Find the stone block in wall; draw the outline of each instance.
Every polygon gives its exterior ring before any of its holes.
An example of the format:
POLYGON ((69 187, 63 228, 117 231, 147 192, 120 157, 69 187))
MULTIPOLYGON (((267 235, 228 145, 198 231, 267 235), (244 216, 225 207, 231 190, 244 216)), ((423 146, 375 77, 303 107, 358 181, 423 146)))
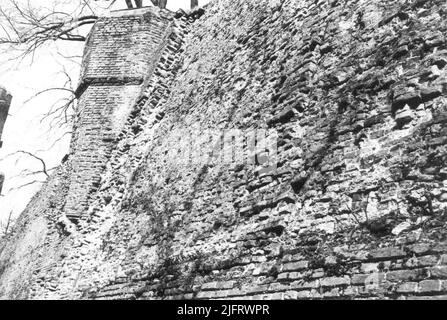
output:
POLYGON ((386 280, 391 282, 410 281, 419 279, 424 277, 423 276, 422 272, 423 271, 414 269, 415 270, 403 270, 391 271, 386 274, 386 280))
POLYGON ((447 279, 447 266, 437 266, 429 269, 429 270, 431 277, 438 279, 447 279))
POLYGON ((437 293, 441 291, 441 281, 437 280, 424 280, 420 282, 419 281, 419 285, 418 292, 421 293, 428 294, 437 293))
MULTIPOLYGON (((0 86, 0 147, 1 149, 3 143, 1 139, 3 131, 4 126, 7 118, 12 98, 12 97, 4 88, 0 86)), ((5 177, 4 173, 0 172, 0 195, 2 190, 5 178, 5 177)))
POLYGON ((346 286, 350 284, 350 278, 347 276, 343 277, 334 277, 324 278, 320 280, 320 283, 321 287, 333 287, 346 286))

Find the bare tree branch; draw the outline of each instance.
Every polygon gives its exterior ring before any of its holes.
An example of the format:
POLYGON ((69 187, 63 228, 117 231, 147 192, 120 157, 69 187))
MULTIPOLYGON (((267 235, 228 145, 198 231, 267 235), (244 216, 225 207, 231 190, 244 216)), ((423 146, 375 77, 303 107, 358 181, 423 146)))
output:
POLYGON ((55 87, 53 88, 48 88, 40 91, 35 94, 26 100, 25 103, 27 103, 38 96, 51 91, 64 91, 69 92, 74 95, 74 91, 72 89, 61 87, 55 87))
POLYGON ((10 188, 8 192, 19 190, 25 187, 39 183, 43 183, 46 181, 34 180, 33 181, 27 182, 16 187, 10 188))
POLYGON ((11 231, 12 227, 14 223, 14 218, 13 220, 12 215, 13 211, 10 211, 10 212, 6 221, 7 222, 4 222, 0 223, 0 238, 3 237, 7 236, 11 231))
MULTIPOLYGON (((44 174, 48 177, 50 177, 49 176, 46 163, 45 162, 43 159, 30 152, 22 150, 18 150, 18 151, 12 153, 5 156, 4 158, 0 159, 1 160, 5 160, 5 159, 18 154, 22 154, 27 155, 39 161, 42 165, 42 169, 40 172, 44 174)), ((17 159, 16 163, 18 161, 17 159)))
POLYGON ((79 28, 85 25, 93 24, 98 19, 87 0, 83 0, 84 6, 78 10, 80 14, 83 14, 85 6, 90 8, 88 14, 83 15, 71 14, 53 9, 49 10, 41 7, 34 8, 29 5, 26 7, 20 6, 16 0, 9 0, 4 4, 0 4, 0 22, 3 31, 0 37, 0 45, 17 45, 24 46, 24 55, 33 54, 35 50, 50 41, 62 40, 69 41, 85 41, 85 36, 78 32, 79 28))

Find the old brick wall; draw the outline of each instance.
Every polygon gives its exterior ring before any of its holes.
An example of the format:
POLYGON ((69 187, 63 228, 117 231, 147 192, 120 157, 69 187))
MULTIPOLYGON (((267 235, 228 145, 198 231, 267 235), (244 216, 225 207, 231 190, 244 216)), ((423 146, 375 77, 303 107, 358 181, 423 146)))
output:
MULTIPOLYGON (((47 221, 48 234, 33 254, 40 256, 33 264, 27 287, 20 290, 4 289, 14 283, 13 263, 9 263, 0 276, 0 295, 42 298, 151 299, 189 298, 298 299, 447 299, 447 246, 446 242, 447 196, 447 117, 447 24, 447 6, 444 0, 405 1, 393 0, 302 1, 224 0, 211 3, 204 14, 172 16, 173 31, 159 55, 125 121, 119 124, 120 132, 107 152, 100 178, 94 174, 96 189, 84 203, 86 218, 73 225, 62 219, 60 210, 71 188, 60 186, 54 195, 41 193, 25 212, 30 218, 35 204, 47 221), (178 135, 192 129, 196 129, 193 143, 209 131, 272 129, 278 133, 278 158, 276 170, 263 171, 259 162, 192 161, 190 155, 175 153, 181 148, 178 135)), ((97 99, 101 107, 117 93, 106 83, 107 97, 97 99)), ((5 259, 15 251, 0 251, 0 262, 17 259, 5 259)), ((11 240, 17 247, 24 232, 22 228, 11 240)), ((74 162, 63 167, 69 176, 74 162)), ((16 275, 19 284, 24 278, 16 275)))
POLYGON ((93 288, 89 297, 104 298, 415 298, 445 297, 446 141, 446 4, 442 1, 407 2, 327 1, 318 2, 224 1, 221 9, 216 5, 207 9, 208 15, 198 21, 186 47, 185 60, 167 107, 167 114, 148 146, 141 166, 136 170, 117 219, 107 238, 108 259, 115 261, 114 247, 126 252, 120 265, 123 273, 103 289, 93 288), (242 163, 234 166, 219 162, 179 167, 177 161, 169 156, 175 130, 198 124, 202 129, 273 128, 279 132, 278 171, 259 176, 259 168, 242 163))
POLYGON ((81 83, 77 91, 79 101, 74 133, 72 141, 71 162, 72 172, 65 211, 68 218, 76 220, 83 216, 88 207, 90 196, 96 190, 115 142, 139 96, 144 81, 152 76, 154 66, 157 62, 157 55, 166 47, 166 40, 172 32, 173 15, 166 11, 155 11, 140 9, 113 12, 110 17, 100 18, 94 27, 86 45, 81 75, 81 83))

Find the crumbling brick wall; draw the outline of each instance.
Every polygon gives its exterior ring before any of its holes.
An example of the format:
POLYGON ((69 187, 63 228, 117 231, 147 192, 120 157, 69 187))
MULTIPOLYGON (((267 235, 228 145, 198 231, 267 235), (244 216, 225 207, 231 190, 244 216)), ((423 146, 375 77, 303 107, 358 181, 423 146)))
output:
POLYGON ((73 220, 79 219, 87 211, 90 196, 97 189, 110 154, 116 144, 116 140, 128 117, 136 100, 139 96, 144 81, 152 76, 152 70, 157 62, 157 53, 164 50, 166 39, 172 31, 173 14, 167 11, 154 11, 142 10, 122 11, 114 12, 110 17, 102 18, 96 23, 87 42, 81 74, 81 83, 77 91, 79 101, 72 144, 70 161, 72 172, 65 210, 66 216, 73 220))
MULTIPOLYGON (((44 298, 152 299, 190 298, 289 299, 434 299, 447 297, 447 214, 446 135, 447 82, 446 3, 442 0, 411 1, 385 0, 310 1, 222 0, 209 4, 203 17, 175 15, 171 33, 126 120, 103 161, 106 166, 95 190, 84 204, 89 213, 72 231, 56 226, 58 209, 65 198, 59 191, 49 199, 42 192, 25 212, 29 218, 37 210, 47 219, 48 236, 29 254, 39 256, 21 296, 44 298), (181 148, 177 133, 197 127, 196 139, 207 131, 271 129, 278 133, 276 170, 263 171, 262 163, 210 161, 196 163, 174 151, 181 148)), ((13 264, 7 266, 8 282, 0 274, 0 295, 12 296, 4 287, 11 284, 13 264)), ((104 85, 104 98, 98 98, 97 102, 106 113, 104 100, 113 99, 112 84, 104 85)), ((103 89, 88 87, 92 95, 103 89)), ((0 252, 0 263, 8 256, 0 252)), ((99 142, 97 151, 106 151, 99 142)), ((20 244, 18 235, 11 243, 20 244)))

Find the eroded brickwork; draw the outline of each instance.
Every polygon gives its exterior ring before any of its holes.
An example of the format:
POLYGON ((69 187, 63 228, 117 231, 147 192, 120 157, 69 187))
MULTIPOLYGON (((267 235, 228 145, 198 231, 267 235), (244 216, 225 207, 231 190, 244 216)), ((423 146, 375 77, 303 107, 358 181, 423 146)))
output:
POLYGON ((111 152, 116 145, 116 141, 128 118, 134 104, 139 96, 144 81, 149 81, 156 63, 159 53, 165 50, 166 40, 172 32, 173 14, 167 11, 140 9, 113 12, 110 17, 102 18, 96 23, 87 41, 81 75, 81 83, 77 91, 79 101, 74 133, 72 141, 71 159, 70 163, 73 173, 70 178, 70 185, 67 197, 67 202, 64 210, 68 218, 75 221, 86 213, 90 197, 97 189, 111 152))
POLYGON ((445 294, 445 278, 440 276, 445 268, 445 180, 446 138, 445 1, 416 2, 404 5, 395 0, 372 3, 359 1, 314 3, 291 1, 283 2, 225 2, 225 17, 199 20, 186 52, 185 67, 177 78, 178 84, 168 104, 167 117, 156 132, 142 165, 135 173, 134 184, 127 193, 119 216, 109 235, 107 251, 119 246, 128 248, 122 265, 123 275, 106 287, 89 295, 98 298, 268 298, 433 298, 445 294), (176 159, 166 157, 172 147, 171 131, 184 126, 199 124, 204 128, 273 127, 280 133, 278 172, 259 175, 259 169, 241 164, 234 166, 218 163, 179 168, 176 159))
MULTIPOLYGON (((29 217, 35 212, 50 230, 29 256, 40 255, 33 261, 30 278, 11 275, 18 258, 11 249, 0 251, 0 262, 7 266, 0 278, 0 293, 4 296, 22 296, 46 298, 145 299, 195 298, 278 299, 445 299, 447 295, 447 167, 447 79, 447 6, 444 0, 405 1, 391 0, 304 1, 224 0, 209 4, 204 16, 178 14, 172 20, 172 32, 166 39, 165 49, 153 57, 153 67, 125 121, 115 127, 121 129, 107 155, 96 189, 85 203, 88 215, 75 226, 61 220, 59 210, 66 199, 63 175, 70 175, 70 164, 55 177, 62 184, 52 193, 53 180, 24 213, 29 217), (206 130, 251 129, 274 129, 279 133, 277 170, 263 171, 260 165, 214 161, 180 163, 175 153, 177 133, 193 126, 204 134, 206 130)), ((23 243, 26 226, 22 221, 21 230, 11 241, 16 247, 23 243)))

